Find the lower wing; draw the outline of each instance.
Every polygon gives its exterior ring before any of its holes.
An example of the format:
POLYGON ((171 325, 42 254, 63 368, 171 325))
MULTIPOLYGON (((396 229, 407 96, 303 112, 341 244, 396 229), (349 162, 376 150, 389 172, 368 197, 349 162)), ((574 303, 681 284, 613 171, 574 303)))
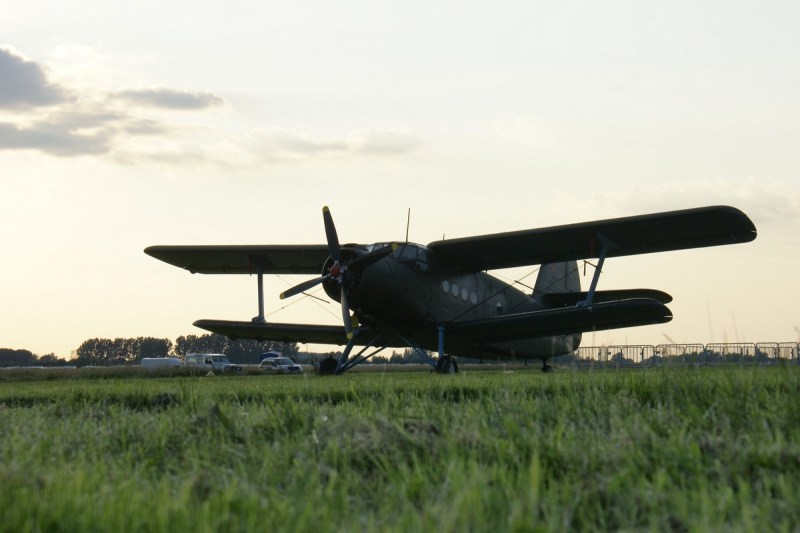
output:
POLYGON ((655 324, 669 322, 672 318, 672 312, 661 302, 653 299, 636 298, 594 304, 590 306, 567 307, 508 315, 489 319, 455 323, 447 326, 447 334, 457 336, 479 343, 492 343, 586 332, 655 324))
MULTIPOLYGON (((568 307, 508 315, 489 319, 454 323, 445 326, 448 337, 458 337, 463 341, 482 344, 604 330, 618 328, 664 323, 672 320, 672 312, 662 303, 652 299, 639 298, 600 303, 584 307, 568 307)), ((272 341, 342 345, 348 343, 345 331, 342 326, 278 323, 260 323, 206 319, 193 322, 196 327, 235 339, 253 339, 259 341, 272 341)), ((362 327, 356 337, 356 345, 370 344, 383 347, 407 347, 403 337, 414 339, 422 345, 436 344, 437 328, 433 326, 400 332, 384 328, 362 327)))

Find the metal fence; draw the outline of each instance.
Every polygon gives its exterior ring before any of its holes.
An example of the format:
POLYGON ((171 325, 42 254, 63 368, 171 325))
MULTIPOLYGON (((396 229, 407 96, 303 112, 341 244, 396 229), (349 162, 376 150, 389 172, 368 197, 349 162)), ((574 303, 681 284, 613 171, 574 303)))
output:
POLYGON ((755 365, 800 364, 800 342, 763 342, 759 343, 735 343, 632 345, 587 346, 581 347, 572 354, 555 359, 561 364, 573 363, 579 366, 630 367, 646 367, 668 365, 715 366, 724 365, 755 365))

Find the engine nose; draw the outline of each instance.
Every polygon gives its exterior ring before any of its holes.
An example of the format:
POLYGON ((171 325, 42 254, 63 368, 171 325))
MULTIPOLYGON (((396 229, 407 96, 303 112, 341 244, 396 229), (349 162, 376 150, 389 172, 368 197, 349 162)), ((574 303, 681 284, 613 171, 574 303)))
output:
POLYGON ((348 294, 354 294, 360 285, 363 274, 362 270, 354 268, 349 268, 349 264, 367 253, 353 248, 342 248, 340 256, 340 265, 330 255, 323 265, 322 276, 330 274, 330 278, 323 282, 323 288, 328 296, 336 301, 340 301, 341 295, 340 280, 345 283, 348 294))

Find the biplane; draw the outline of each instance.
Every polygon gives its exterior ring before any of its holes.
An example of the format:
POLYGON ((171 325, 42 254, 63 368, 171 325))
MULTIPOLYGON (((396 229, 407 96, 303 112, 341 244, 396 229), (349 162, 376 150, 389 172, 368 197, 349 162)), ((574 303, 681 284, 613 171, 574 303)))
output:
POLYGON ((410 348, 424 354, 438 373, 452 373, 458 370, 456 357, 490 359, 539 359, 545 372, 551 370, 548 359, 578 350, 582 333, 662 323, 672 320, 672 314, 666 305, 673 299, 665 292, 652 289, 597 290, 598 283, 606 258, 751 242, 757 237, 756 227, 742 211, 729 206, 711 206, 534 229, 433 241, 424 246, 405 241, 341 245, 329 208, 322 208, 327 243, 304 245, 201 245, 151 246, 143 250, 150 256, 197 274, 255 274, 258 285, 258 314, 251 321, 195 320, 194 326, 235 339, 345 345, 340 357, 324 359, 319 366, 320 374, 341 374, 387 348, 410 348), (280 298, 296 296, 320 285, 328 296, 341 304, 342 325, 328 325, 267 322, 264 313, 264 274, 296 274, 316 276, 285 291, 280 298), (491 275, 488 271, 540 264, 536 280, 530 294, 491 275), (597 260, 588 291, 581 291, 578 262, 597 260))

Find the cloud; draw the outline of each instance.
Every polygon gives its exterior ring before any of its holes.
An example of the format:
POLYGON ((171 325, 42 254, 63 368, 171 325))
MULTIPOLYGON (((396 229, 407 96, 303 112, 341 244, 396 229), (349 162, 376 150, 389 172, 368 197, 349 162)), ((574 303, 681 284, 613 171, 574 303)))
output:
POLYGON ((0 149, 33 149, 57 156, 66 156, 82 154, 97 154, 107 152, 110 147, 110 141, 108 137, 100 133, 90 134, 77 133, 66 128, 58 128, 48 124, 38 124, 28 127, 21 127, 7 123, 0 123, 0 149))
POLYGON ((172 132, 174 128, 162 120, 135 116, 130 107, 115 105, 115 100, 134 102, 153 107, 192 110, 216 106, 224 102, 221 98, 210 93, 181 91, 172 89, 145 89, 106 94, 88 91, 72 92, 49 80, 41 66, 7 49, 0 48, 0 109, 12 110, 0 124, 0 150, 32 150, 59 157, 107 154, 113 152, 127 140, 136 137, 162 135, 172 132))
POLYGON ((6 49, 0 49, 0 112, 5 108, 10 111, 0 116, 0 151, 29 150, 60 157, 89 155, 102 156, 123 165, 154 164, 177 167, 192 163, 215 171, 223 167, 227 171, 250 170, 264 165, 342 157, 397 157, 417 149, 421 143, 417 137, 406 131, 389 129, 357 130, 335 136, 325 136, 278 127, 257 129, 250 132, 234 131, 184 122, 165 111, 200 112, 223 106, 226 100, 211 92, 161 88, 114 89, 103 83, 80 84, 84 76, 75 77, 66 87, 50 81, 40 65, 6 49))
POLYGON ((36 150, 52 155, 62 157, 109 153, 113 148, 115 139, 123 135, 154 135, 164 133, 164 128, 157 123, 110 112, 76 112, 53 114, 31 124, 21 125, 0 121, 0 150, 10 150, 21 149, 36 150))
POLYGON ((135 104, 163 109, 184 110, 198 110, 221 106, 225 102, 222 98, 210 92, 194 92, 163 88, 156 89, 130 89, 111 94, 111 98, 117 98, 135 104))
POLYGON ((0 48, 0 108, 15 109, 55 105, 66 101, 69 97, 68 92, 63 88, 48 81, 44 71, 41 66, 18 55, 8 49, 0 48))
POLYGON ((404 154, 412 151, 418 148, 421 144, 420 139, 408 132, 401 130, 369 130, 355 132, 349 136, 350 143, 354 152, 365 155, 386 156, 391 156, 404 154))
POLYGON ((631 211, 634 206, 636 211, 644 213, 711 205, 730 205, 741 209, 747 213, 756 224, 790 220, 800 218, 800 191, 783 183, 766 180, 744 179, 696 179, 690 181, 673 183, 647 189, 635 188, 629 191, 610 195, 606 193, 597 195, 594 199, 600 211, 604 212, 611 216, 618 216, 618 213, 631 211))
POLYGON ((250 148, 254 154, 260 154, 268 160, 294 160, 311 157, 356 155, 365 156, 393 156, 400 155, 413 151, 421 144, 418 138, 411 133, 400 130, 359 130, 338 138, 320 137, 304 132, 297 132, 281 128, 259 129, 251 133, 250 148))

